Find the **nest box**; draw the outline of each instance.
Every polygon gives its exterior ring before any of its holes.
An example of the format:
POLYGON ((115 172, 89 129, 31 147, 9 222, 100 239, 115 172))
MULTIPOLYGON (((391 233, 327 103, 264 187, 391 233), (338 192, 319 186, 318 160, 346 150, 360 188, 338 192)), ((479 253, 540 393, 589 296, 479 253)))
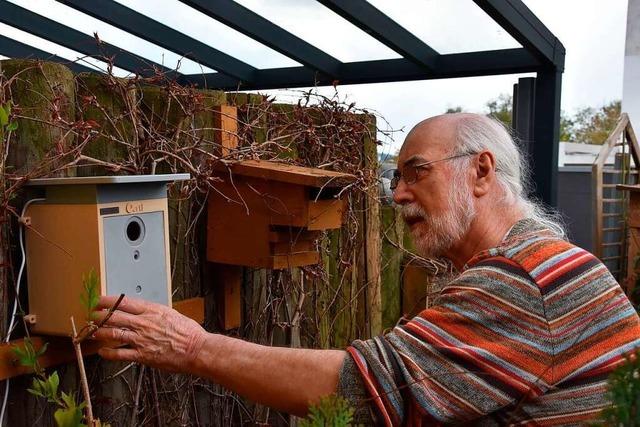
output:
POLYGON ((162 304, 171 305, 171 285, 168 226, 167 182, 188 179, 189 174, 162 175, 118 176, 39 179, 31 180, 28 185, 40 188, 46 200, 31 205, 25 214, 31 224, 26 229, 26 243, 29 311, 32 332, 56 335, 69 335, 71 330, 70 316, 74 316, 76 323, 81 326, 86 319, 86 310, 80 301, 84 290, 82 281, 93 269, 99 278, 99 294, 104 295, 118 295, 122 293, 162 304))
POLYGON ((216 191, 211 192, 208 199, 208 232, 207 259, 216 263, 274 269, 282 269, 318 263, 321 256, 315 247, 315 241, 320 231, 341 228, 345 201, 338 196, 342 189, 356 180, 355 176, 321 169, 301 167, 268 161, 248 160, 220 166, 216 191))

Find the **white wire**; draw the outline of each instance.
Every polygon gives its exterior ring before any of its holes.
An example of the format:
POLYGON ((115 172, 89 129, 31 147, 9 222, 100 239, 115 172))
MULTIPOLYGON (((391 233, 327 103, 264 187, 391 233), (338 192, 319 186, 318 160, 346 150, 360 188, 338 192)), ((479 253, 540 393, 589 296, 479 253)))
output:
MULTIPOLYGON (((15 326, 15 319, 17 311, 22 276, 26 262, 26 258, 23 235, 23 227, 22 224, 19 228, 19 241, 21 253, 21 262, 16 283, 16 293, 11 317, 6 336, 3 340, 8 343, 10 340, 11 334, 15 326)), ((0 427, 4 425, 4 419, 9 392, 10 382, 8 378, 5 383, 5 391, 1 410, 0 411, 0 427)), ((24 218, 27 209, 32 203, 46 200, 43 198, 36 198, 28 201, 24 204, 20 218, 24 218)))

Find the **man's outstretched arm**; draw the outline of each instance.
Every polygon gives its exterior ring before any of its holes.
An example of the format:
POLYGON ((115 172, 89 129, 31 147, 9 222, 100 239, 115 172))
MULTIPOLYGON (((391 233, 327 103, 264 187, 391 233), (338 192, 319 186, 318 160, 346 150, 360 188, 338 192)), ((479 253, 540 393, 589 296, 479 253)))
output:
MULTIPOLYGON (((336 392, 339 373, 347 352, 335 350, 316 350, 270 347, 251 343, 217 334, 208 333, 194 321, 165 306, 134 299, 125 298, 104 326, 94 334, 97 339, 125 344, 129 347, 100 349, 100 355, 108 360, 134 361, 164 370, 191 374, 206 378, 256 402, 296 415, 306 415, 309 405, 318 401, 322 397, 336 392)), ((116 302, 117 297, 101 297, 99 308, 109 308, 116 302)))

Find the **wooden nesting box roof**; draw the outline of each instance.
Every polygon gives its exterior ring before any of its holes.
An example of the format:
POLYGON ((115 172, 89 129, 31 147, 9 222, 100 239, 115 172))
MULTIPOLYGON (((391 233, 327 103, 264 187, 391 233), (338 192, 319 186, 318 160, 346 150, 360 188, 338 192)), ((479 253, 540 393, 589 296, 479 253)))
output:
POLYGON ((357 177, 354 175, 316 168, 304 167, 264 160, 247 160, 231 163, 219 164, 218 169, 223 172, 228 168, 233 174, 269 180, 318 188, 325 187, 343 187, 356 181, 357 177))
POLYGON ((632 185, 620 184, 615 187, 619 190, 625 190, 633 192, 640 192, 640 185, 632 185))

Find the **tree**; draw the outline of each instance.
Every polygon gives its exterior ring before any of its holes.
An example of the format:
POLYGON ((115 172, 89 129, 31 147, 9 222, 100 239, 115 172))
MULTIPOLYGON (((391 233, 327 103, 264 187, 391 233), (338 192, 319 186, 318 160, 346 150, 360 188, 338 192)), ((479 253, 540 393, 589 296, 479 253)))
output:
POLYGON ((603 106, 599 109, 595 109, 591 107, 586 107, 578 110, 572 123, 572 132, 574 137, 573 142, 592 144, 603 144, 608 136, 614 128, 621 114, 621 101, 615 100, 603 106))
POLYGON ((498 96, 498 97, 487 102, 486 106, 490 112, 487 115, 502 122, 503 124, 509 128, 512 128, 512 107, 513 103, 512 96, 507 94, 502 94, 498 96))
MULTIPOLYGON (((489 110, 487 115, 500 121, 511 130, 512 128, 512 114, 513 100, 511 95, 505 94, 501 94, 496 98, 489 101, 486 104, 487 109, 489 110)), ((577 119, 573 119, 563 111, 561 111, 560 124, 560 141, 572 141, 574 138, 574 127, 577 119)))
POLYGON ((459 113, 463 112, 463 108, 461 106, 457 106, 455 107, 448 107, 445 112, 446 114, 455 113, 459 113))

